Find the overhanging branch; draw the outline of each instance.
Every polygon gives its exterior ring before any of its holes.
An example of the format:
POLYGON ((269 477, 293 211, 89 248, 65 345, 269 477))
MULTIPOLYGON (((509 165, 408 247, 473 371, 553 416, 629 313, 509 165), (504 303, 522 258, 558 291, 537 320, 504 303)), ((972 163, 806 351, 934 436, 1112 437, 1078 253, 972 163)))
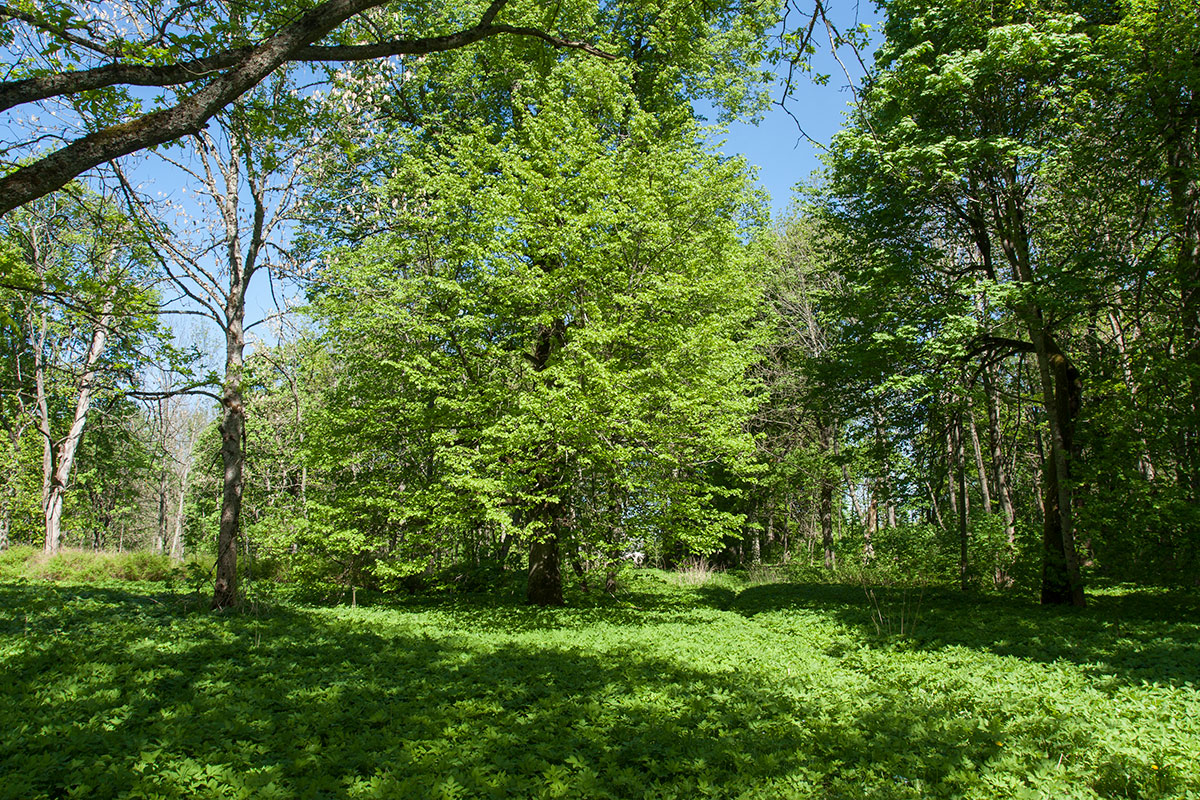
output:
POLYGON ((202 88, 172 106, 90 133, 0 179, 0 215, 60 188, 81 173, 122 156, 199 132, 211 117, 285 63, 296 61, 357 61, 399 55, 416 55, 458 49, 499 34, 536 38, 555 47, 577 49, 608 60, 617 57, 586 42, 559 38, 539 29, 495 23, 495 19, 509 0, 493 0, 474 26, 450 34, 412 39, 402 39, 366 45, 320 46, 314 44, 353 16, 383 4, 388 0, 326 0, 260 44, 173 65, 149 66, 117 64, 0 84, 0 110, 21 104, 113 85, 171 86, 212 79, 202 88))

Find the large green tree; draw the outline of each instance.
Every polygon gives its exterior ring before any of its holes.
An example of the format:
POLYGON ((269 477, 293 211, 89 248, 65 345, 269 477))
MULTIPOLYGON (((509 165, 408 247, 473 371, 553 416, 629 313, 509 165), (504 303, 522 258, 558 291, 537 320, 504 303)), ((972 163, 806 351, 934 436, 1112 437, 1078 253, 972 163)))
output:
POLYGON ((375 153, 389 177, 366 194, 362 227, 377 231, 363 243, 331 256, 317 308, 331 336, 338 378, 317 429, 305 437, 323 467, 336 473, 337 493, 322 511, 326 537, 352 537, 354 547, 384 551, 452 532, 491 530, 498 549, 515 536, 528 547, 528 598, 543 605, 562 602, 562 548, 604 552, 642 548, 648 531, 664 531, 690 549, 708 550, 739 521, 713 504, 713 463, 737 470, 751 448, 742 427, 751 403, 743 379, 753 354, 754 277, 737 238, 750 199, 742 166, 706 155, 687 108, 671 95, 671 71, 650 61, 640 73, 622 75, 583 59, 548 61, 533 69, 502 60, 508 85, 492 86, 493 120, 391 132, 392 153, 375 153))

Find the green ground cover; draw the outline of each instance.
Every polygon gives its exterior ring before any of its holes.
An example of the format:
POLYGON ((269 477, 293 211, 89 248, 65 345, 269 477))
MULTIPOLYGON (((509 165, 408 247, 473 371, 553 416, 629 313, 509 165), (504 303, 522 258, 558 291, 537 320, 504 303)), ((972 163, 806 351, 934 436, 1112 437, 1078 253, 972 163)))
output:
POLYGON ((547 611, 485 598, 414 599, 400 605, 326 608, 278 605, 245 613, 212 615, 157 585, 65 584, 4 580, 0 591, 0 798, 88 797, 273 798, 574 797, 583 798, 1020 798, 1200 798, 1200 615, 1196 595, 1107 592, 1083 610, 1045 609, 1027 602, 926 591, 914 626, 914 594, 878 591, 873 603, 861 587, 794 583, 750 585, 728 578, 681 586, 659 572, 632 574, 620 602, 574 597, 574 607, 547 611))

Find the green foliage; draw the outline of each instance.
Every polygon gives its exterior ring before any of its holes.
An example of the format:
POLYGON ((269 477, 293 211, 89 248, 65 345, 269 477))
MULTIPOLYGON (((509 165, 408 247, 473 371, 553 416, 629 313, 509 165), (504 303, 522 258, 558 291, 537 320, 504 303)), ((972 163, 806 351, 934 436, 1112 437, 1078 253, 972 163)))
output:
POLYGON ((435 129, 384 120, 384 133, 330 158, 366 159, 358 168, 376 177, 351 221, 341 215, 329 223, 346 247, 326 250, 312 312, 325 336, 327 388, 306 420, 304 455, 316 476, 296 538, 303 548, 342 564, 354 581, 369 573, 381 589, 450 563, 504 558, 539 538, 550 537, 591 563, 666 537, 679 551, 706 552, 742 520, 720 503, 731 490, 714 477, 717 463, 727 472, 747 474, 753 442, 742 425, 756 402, 746 372, 755 357, 756 265, 746 257, 738 235, 758 220, 744 165, 706 153, 702 132, 662 86, 629 85, 605 65, 579 58, 511 65, 510 73, 469 73, 470 55, 425 64, 419 80, 433 92, 455 87, 447 102, 467 105, 460 118, 435 129))
POLYGON ((1086 569, 1112 577, 1171 583, 1194 581, 1200 543, 1196 500, 1200 487, 1196 386, 1200 386, 1200 308, 1197 276, 1200 118, 1194 104, 1196 36, 1195 4, 1015 2, 963 0, 897 0, 885 4, 884 39, 859 103, 828 156, 829 172, 818 204, 821 224, 834 234, 828 260, 842 284, 825 306, 831 346, 823 382, 841 389, 849 477, 875 503, 895 502, 902 517, 946 530, 935 542, 919 527, 878 537, 913 536, 913 547, 929 554, 930 570, 947 577, 955 568, 954 515, 969 500, 968 562, 972 581, 1028 585, 1036 571, 1045 509, 1057 520, 1050 551, 1072 538, 1086 569), (1066 377, 1049 375, 1050 360, 1062 358, 1066 377), (960 474, 968 498, 957 497, 960 474))
POLYGON ((24 545, 16 545, 0 551, 0 574, 7 578, 14 578, 22 576, 27 567, 28 562, 32 560, 39 551, 32 546, 24 545))
POLYGON ((862 586, 795 584, 677 586, 657 571, 637 571, 619 602, 604 599, 574 609, 544 610, 488 601, 410 602, 400 607, 322 609, 279 607, 256 614, 190 614, 169 596, 87 586, 0 584, 0 725, 1 798, 31 800, 74 793, 95 797, 463 797, 992 798, 996 797, 1185 798, 1200 792, 1200 692, 1196 596, 1102 593, 1086 611, 1055 610, 954 592, 927 592, 915 632, 902 637, 878 635, 862 586))

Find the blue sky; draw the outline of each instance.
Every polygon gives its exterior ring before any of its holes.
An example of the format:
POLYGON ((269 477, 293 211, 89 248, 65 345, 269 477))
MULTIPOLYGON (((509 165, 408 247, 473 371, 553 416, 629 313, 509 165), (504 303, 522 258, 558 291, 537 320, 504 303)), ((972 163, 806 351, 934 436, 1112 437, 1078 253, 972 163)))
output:
MULTIPOLYGON (((787 103, 787 111, 773 104, 757 124, 742 122, 731 125, 721 151, 729 155, 740 154, 758 169, 758 182, 770 193, 772 213, 778 214, 788 207, 797 183, 808 180, 812 173, 820 167, 819 154, 842 124, 845 112, 854 99, 849 87, 851 80, 858 84, 862 77, 862 70, 853 52, 844 47, 837 59, 831 54, 828 39, 817 37, 814 42, 818 50, 813 59, 814 71, 830 76, 826 85, 818 85, 799 73, 793 83, 793 96, 787 103)), ((872 24, 876 30, 870 47, 859 55, 869 64, 878 41, 878 11, 871 4, 847 2, 843 5, 834 5, 828 12, 839 29, 847 30, 860 23, 872 24)), ((773 100, 779 100, 780 91, 777 86, 772 93, 773 100)))

